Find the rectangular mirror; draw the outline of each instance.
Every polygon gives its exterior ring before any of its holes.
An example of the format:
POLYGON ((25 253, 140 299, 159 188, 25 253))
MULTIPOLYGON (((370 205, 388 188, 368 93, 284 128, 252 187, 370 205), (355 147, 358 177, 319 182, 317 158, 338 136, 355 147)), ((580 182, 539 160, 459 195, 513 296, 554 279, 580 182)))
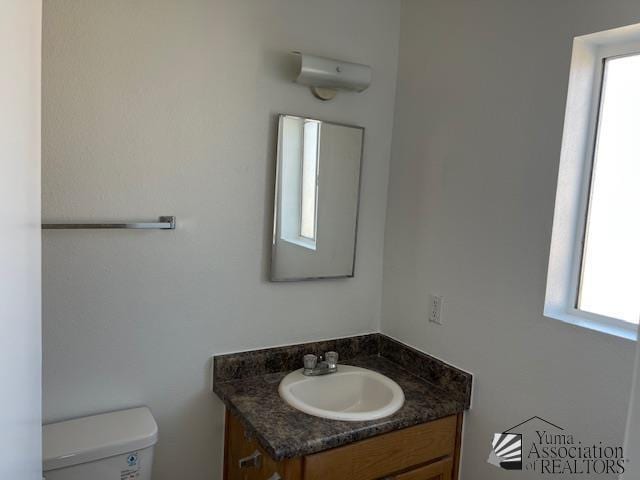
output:
POLYGON ((364 135, 364 128, 281 114, 279 120, 273 244, 272 248, 271 281, 287 281, 324 278, 353 277, 354 273, 359 195, 360 174, 364 135))

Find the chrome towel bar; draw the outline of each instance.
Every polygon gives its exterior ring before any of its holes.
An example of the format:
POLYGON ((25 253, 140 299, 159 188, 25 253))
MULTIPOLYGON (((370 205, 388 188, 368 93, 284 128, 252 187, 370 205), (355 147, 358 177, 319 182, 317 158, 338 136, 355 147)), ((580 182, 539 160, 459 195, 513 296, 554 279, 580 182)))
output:
POLYGON ((42 224, 42 229, 149 229, 172 230, 176 229, 176 220, 175 216, 160 216, 157 222, 139 222, 117 223, 46 223, 42 224))

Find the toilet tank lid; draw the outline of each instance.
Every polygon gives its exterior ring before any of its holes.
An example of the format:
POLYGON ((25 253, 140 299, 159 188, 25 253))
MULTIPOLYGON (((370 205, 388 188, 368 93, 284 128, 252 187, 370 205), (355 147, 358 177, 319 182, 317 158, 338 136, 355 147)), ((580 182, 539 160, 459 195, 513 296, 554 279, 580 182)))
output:
POLYGON ((157 443, 158 431, 156 423, 147 406, 131 409, 102 414, 49 424, 43 426, 43 470, 47 471, 71 466, 117 455, 149 447, 157 443))

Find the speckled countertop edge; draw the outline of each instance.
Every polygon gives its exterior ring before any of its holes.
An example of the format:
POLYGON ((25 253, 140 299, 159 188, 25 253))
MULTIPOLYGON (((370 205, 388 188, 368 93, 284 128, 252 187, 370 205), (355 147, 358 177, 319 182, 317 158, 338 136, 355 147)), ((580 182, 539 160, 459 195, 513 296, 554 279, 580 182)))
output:
POLYGON ((383 335, 373 334, 340 340, 343 354, 342 363, 371 369, 394 379, 402 388, 405 394, 405 404, 395 415, 378 420, 363 422, 344 422, 313 417, 292 408, 279 397, 278 388, 280 380, 294 368, 287 368, 300 363, 300 352, 319 352, 334 348, 330 341, 313 343, 219 356, 214 359, 214 391, 222 400, 231 413, 237 416, 249 434, 254 436, 269 455, 278 460, 312 454, 367 438, 462 412, 469 407, 472 378, 469 374, 383 335))

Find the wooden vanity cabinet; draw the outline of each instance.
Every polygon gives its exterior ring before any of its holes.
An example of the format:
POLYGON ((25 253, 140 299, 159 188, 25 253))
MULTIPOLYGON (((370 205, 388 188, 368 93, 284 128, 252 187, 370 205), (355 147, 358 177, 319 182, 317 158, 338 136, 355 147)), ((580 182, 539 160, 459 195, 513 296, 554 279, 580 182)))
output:
POLYGON ((423 424, 398 430, 311 455, 276 462, 264 452, 256 440, 248 436, 238 419, 226 412, 224 480, 433 480, 457 480, 462 422, 462 414, 454 415, 423 424))
POLYGON ((452 480, 453 470, 453 462, 452 457, 445 457, 444 459, 422 466, 410 470, 406 472, 388 477, 385 479, 392 480, 452 480))

